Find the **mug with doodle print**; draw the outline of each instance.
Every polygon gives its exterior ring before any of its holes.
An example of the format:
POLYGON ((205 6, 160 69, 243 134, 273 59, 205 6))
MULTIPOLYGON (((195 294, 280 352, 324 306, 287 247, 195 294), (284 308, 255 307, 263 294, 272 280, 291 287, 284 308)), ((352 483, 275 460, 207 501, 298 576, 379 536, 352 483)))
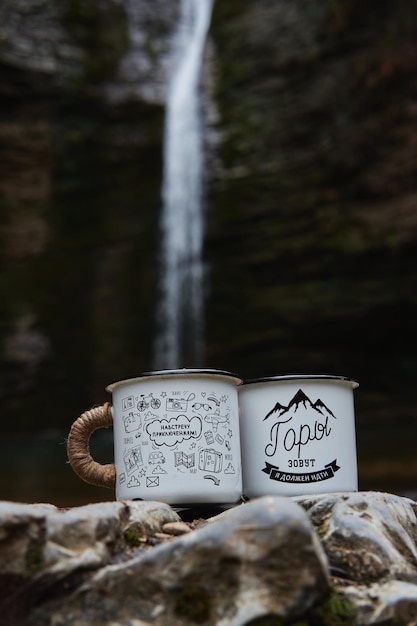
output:
POLYGON ((112 395, 112 402, 83 413, 73 424, 68 439, 68 456, 74 471, 88 483, 115 488, 117 499, 136 499, 157 500, 178 506, 203 503, 232 504, 240 500, 242 492, 238 398, 237 387, 242 381, 232 373, 220 370, 180 369, 145 373, 135 378, 115 382, 106 388, 112 395), (89 438, 96 429, 114 426, 114 464, 102 465, 93 460, 89 451, 89 438))
POLYGON ((245 381, 239 388, 243 476, 243 493, 249 498, 266 495, 283 495, 288 496, 343 491, 354 491, 358 490, 355 422, 353 392, 358 383, 346 377, 329 375, 283 375, 245 381))

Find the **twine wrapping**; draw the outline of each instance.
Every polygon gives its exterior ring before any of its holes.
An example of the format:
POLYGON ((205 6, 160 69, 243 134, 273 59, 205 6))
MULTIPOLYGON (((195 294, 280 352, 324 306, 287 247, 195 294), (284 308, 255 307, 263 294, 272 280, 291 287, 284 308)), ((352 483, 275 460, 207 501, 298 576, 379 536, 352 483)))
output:
POLYGON ((102 428, 107 428, 113 425, 113 421, 110 404, 109 402, 85 412, 73 423, 68 437, 67 446, 68 458, 74 472, 87 483, 103 487, 114 488, 116 481, 116 470, 114 464, 101 464, 95 461, 90 454, 89 445, 89 441, 92 434, 95 430, 102 428))

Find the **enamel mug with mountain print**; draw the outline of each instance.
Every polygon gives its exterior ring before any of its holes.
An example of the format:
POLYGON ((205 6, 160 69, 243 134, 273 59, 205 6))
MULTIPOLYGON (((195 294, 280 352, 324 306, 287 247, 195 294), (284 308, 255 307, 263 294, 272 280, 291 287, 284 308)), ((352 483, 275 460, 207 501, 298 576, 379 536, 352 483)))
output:
POLYGON ((355 422, 353 392, 358 383, 346 377, 326 375, 287 375, 245 381, 239 391, 242 467, 243 475, 243 492, 246 497, 251 498, 266 495, 282 495, 289 496, 358 490, 355 422))

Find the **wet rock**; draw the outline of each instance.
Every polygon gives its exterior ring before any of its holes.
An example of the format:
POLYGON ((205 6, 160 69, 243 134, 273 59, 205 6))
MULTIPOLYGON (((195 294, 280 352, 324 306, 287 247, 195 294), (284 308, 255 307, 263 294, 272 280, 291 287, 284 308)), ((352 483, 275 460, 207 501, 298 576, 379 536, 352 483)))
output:
POLYGON ((69 509, 59 509, 51 505, 0 502, 0 624, 9 626, 134 625, 175 626, 199 623, 209 626, 249 626, 270 619, 273 623, 290 622, 330 624, 349 626, 412 626, 417 611, 416 502, 383 492, 329 494, 291 498, 263 497, 210 516, 185 522, 188 512, 181 512, 184 519, 168 505, 157 502, 107 502, 69 509))
POLYGON ((50 3, 45 0, 19 0, 13 3, 6 0, 2 4, 0 10, 1 19, 0 34, 0 58, 3 64, 7 64, 21 70, 37 72, 48 75, 52 75, 74 71, 82 56, 82 52, 65 27, 62 22, 62 13, 58 4, 50 3))
POLYGON ((53 515, 57 510, 54 506, 45 504, 30 505, 8 502, 0 502, 0 573, 5 574, 18 574, 30 576, 43 564, 43 548, 46 542, 46 522, 48 514, 53 515))
POLYGON ((163 530, 164 532, 169 534, 172 535, 177 536, 190 532, 190 526, 183 522, 170 522, 165 524, 164 523, 163 530))
POLYGON ((85 579, 68 597, 68 607, 63 611, 63 597, 47 600, 34 610, 29 624, 47 624, 50 615, 61 614, 57 624, 91 624, 100 619, 101 624, 126 623, 135 619, 154 624, 176 624, 197 623, 238 625, 259 617, 270 615, 292 617, 304 612, 326 595, 329 589, 329 577, 325 555, 304 511, 290 500, 282 498, 263 498, 223 513, 201 528, 144 552, 140 551, 128 561, 103 567, 95 574, 85 579))
POLYGON ((406 582, 396 580, 392 580, 382 584, 378 583, 367 586, 348 587, 343 591, 355 607, 356 613, 356 619, 355 624, 363 626, 377 625, 412 626, 416 623, 417 609, 417 586, 406 582))
POLYGON ((57 579, 68 575, 75 570, 97 568, 108 562, 111 557, 128 545, 135 544, 138 537, 152 535, 160 531, 165 523, 179 522, 179 517, 169 506, 162 503, 129 501, 131 502, 108 502, 89 505, 66 510, 61 510, 51 505, 43 504, 32 505, 4 502, 0 502, 0 571, 4 574, 19 574, 30 576, 41 572, 46 576, 57 579))
POLYGON ((168 505, 162 502, 144 501, 125 501, 125 506, 128 507, 129 514, 127 524, 124 530, 132 532, 140 532, 148 535, 161 531, 165 532, 165 528, 170 525, 174 525, 181 524, 181 520, 178 514, 168 505))
POLYGON ((395 579, 417 583, 417 551, 416 544, 417 536, 416 503, 409 499, 383 493, 351 493, 347 494, 333 494, 322 496, 297 497, 296 501, 306 509, 320 537, 329 560, 330 565, 347 577, 360 583, 367 584, 374 581, 382 581, 395 579))

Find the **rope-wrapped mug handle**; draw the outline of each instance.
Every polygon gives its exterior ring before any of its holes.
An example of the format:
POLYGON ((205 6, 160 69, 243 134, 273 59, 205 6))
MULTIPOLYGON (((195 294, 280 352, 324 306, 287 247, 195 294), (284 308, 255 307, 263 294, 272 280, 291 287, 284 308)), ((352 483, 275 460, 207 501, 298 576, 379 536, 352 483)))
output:
POLYGON ((68 458, 74 472, 87 483, 102 487, 114 488, 116 483, 116 469, 114 464, 101 464, 95 461, 90 454, 89 441, 92 434, 95 430, 102 428, 107 428, 113 425, 113 420, 110 403, 108 402, 103 405, 94 408, 83 413, 73 424, 70 430, 67 442, 67 448, 68 458))

